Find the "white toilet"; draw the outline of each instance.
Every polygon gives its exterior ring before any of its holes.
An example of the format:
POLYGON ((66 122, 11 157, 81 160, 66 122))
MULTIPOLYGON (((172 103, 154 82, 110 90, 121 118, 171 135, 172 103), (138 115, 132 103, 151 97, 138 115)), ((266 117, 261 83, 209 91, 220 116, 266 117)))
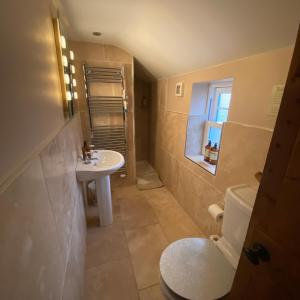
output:
POLYGON ((225 197, 225 205, 222 229, 222 237, 213 236, 209 239, 203 238, 186 238, 174 242, 167 247, 162 254, 160 261, 161 289, 167 300, 179 299, 206 300, 220 299, 230 291, 246 235, 254 203, 256 196, 257 190, 247 185, 239 185, 227 189, 225 197))

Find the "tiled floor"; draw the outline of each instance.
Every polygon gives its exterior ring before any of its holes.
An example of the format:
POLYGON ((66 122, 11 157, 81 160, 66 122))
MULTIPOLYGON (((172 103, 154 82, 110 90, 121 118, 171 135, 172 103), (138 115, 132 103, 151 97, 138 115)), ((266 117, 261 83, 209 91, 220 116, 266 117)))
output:
POLYGON ((159 261, 162 250, 171 242, 181 238, 195 236, 203 236, 199 229, 176 201, 169 191, 165 188, 144 191, 140 191, 134 186, 113 188, 114 216, 114 224, 107 227, 101 228, 90 225, 87 236, 86 279, 86 295, 85 300, 133 300, 137 299, 144 300, 163 300, 159 285, 159 261))

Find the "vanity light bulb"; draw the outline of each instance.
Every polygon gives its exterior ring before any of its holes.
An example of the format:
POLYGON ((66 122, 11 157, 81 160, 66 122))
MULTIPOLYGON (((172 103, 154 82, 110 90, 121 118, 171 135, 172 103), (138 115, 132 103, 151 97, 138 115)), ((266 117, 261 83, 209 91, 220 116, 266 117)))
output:
POLYGON ((65 37, 61 35, 60 39, 61 43, 61 47, 64 49, 66 49, 66 41, 65 37))
POLYGON ((70 91, 66 91, 66 97, 67 101, 71 101, 72 100, 72 96, 70 91))
POLYGON ((78 95, 76 91, 74 93, 74 99, 78 99, 78 95))
POLYGON ((72 74, 75 74, 75 66, 73 65, 71 65, 71 70, 72 74))
POLYGON ((73 60, 74 60, 74 56, 75 58, 74 53, 71 49, 70 52, 70 59, 73 60))
POLYGON ((86 98, 88 98, 88 94, 86 92, 85 94, 86 98))
POLYGON ((70 78, 68 74, 64 74, 64 78, 65 84, 70 84, 70 78))
POLYGON ((66 56, 64 54, 62 57, 63 66, 66 67, 68 66, 68 61, 66 56))
POLYGON ((73 79, 72 82, 73 86, 76 87, 77 85, 76 79, 73 79))

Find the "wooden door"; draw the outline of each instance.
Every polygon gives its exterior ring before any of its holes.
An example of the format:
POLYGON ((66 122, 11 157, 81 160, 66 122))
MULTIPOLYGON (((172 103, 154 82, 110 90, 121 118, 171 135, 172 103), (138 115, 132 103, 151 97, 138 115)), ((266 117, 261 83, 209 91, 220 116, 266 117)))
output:
POLYGON ((244 246, 244 251, 241 257, 231 292, 226 298, 232 300, 261 300, 259 299, 286 300, 300 299, 300 28, 298 36, 280 109, 274 131, 261 182, 244 246), (252 246, 258 242, 270 254, 269 261, 266 254, 252 246))

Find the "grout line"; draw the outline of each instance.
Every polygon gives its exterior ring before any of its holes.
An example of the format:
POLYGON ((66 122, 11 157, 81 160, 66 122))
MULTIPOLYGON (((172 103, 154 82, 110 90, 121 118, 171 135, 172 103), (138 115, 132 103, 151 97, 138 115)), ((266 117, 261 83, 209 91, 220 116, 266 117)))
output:
POLYGON ((132 231, 146 228, 147 227, 156 225, 160 224, 159 223, 158 219, 157 222, 150 224, 143 225, 139 227, 136 227, 128 229, 124 228, 124 232, 128 231, 132 231))
MULTIPOLYGON (((172 159, 176 160, 178 164, 179 164, 184 168, 185 168, 195 176, 204 182, 212 188, 216 190, 218 192, 222 194, 224 193, 221 191, 208 181, 202 176, 198 174, 193 170, 186 166, 181 160, 177 159, 175 155, 167 151, 160 147, 160 151, 167 153, 172 159)), ((176 197, 175 198, 176 200, 176 197)))
POLYGON ((99 268, 105 265, 112 263, 118 262, 123 260, 131 258, 129 256, 128 254, 128 256, 120 258, 114 259, 112 259, 108 261, 98 264, 94 265, 90 267, 85 267, 85 272, 87 272, 92 269, 97 268, 99 268))
POLYGON ((31 164, 34 159, 38 157, 49 144, 64 130, 64 128, 68 126, 71 122, 75 122, 76 118, 79 117, 79 113, 77 111, 72 118, 68 120, 64 120, 63 123, 50 133, 49 133, 47 137, 37 145, 34 148, 30 153, 26 154, 24 158, 20 159, 16 164, 16 165, 11 168, 7 171, 7 175, 0 177, 0 195, 6 191, 9 187, 18 177, 22 175, 31 164))
MULTIPOLYGON (((127 231, 143 229, 150 226, 157 225, 161 228, 163 234, 166 240, 167 241, 168 241, 161 227, 161 225, 159 222, 159 220, 155 211, 151 205, 150 205, 147 197, 145 196, 144 195, 143 191, 138 191, 138 195, 139 193, 144 196, 147 203, 149 204, 155 215, 155 216, 157 223, 145 225, 140 227, 129 229, 125 229, 124 226, 124 222, 121 215, 121 222, 124 234, 127 242, 127 246, 129 254, 129 258, 132 268, 134 276, 138 298, 140 299, 139 291, 150 287, 155 285, 159 284, 159 282, 143 288, 142 289, 138 289, 137 279, 134 268, 132 259, 133 257, 130 251, 129 246, 129 241, 125 232, 127 231)), ((135 184, 134 186, 136 186, 135 184)))
POLYGON ((125 232, 125 229, 124 229, 122 217, 120 218, 121 220, 123 235, 125 236, 126 244, 129 255, 129 259, 132 270, 134 276, 134 280, 137 293, 138 299, 140 299, 138 287, 137 280, 133 264, 132 259, 132 258, 129 247, 129 242, 125 232))
POLYGON ((157 286, 158 285, 159 287, 159 281, 158 283, 152 284, 146 287, 140 289, 137 291, 141 291, 157 286))
MULTIPOLYGON (((176 198, 171 192, 168 188, 168 187, 165 186, 165 187, 172 198, 174 198, 175 203, 178 205, 179 210, 183 210, 181 211, 185 214, 186 218, 188 218, 199 232, 199 237, 203 235, 204 236, 206 236, 202 231, 200 227, 199 227, 185 210, 176 198)), ((171 243, 174 241, 167 237, 167 235, 164 230, 162 225, 159 220, 158 215, 154 207, 149 200, 149 199, 146 195, 147 199, 147 200, 150 206, 153 208, 154 212, 156 215, 160 225, 161 229, 169 243, 171 243)))
MULTIPOLYGON (((90 268, 85 268, 85 272, 87 272, 91 269, 100 267, 103 265, 127 259, 129 260, 132 270, 135 284, 136 292, 139 300, 140 298, 139 292, 152 287, 159 285, 159 281, 146 286, 139 289, 138 287, 137 278, 135 271, 133 262, 134 256, 130 251, 129 246, 129 240, 127 237, 126 232, 137 230, 142 230, 148 227, 154 226, 158 225, 162 233, 162 234, 166 241, 168 246, 172 242, 167 236, 158 216, 158 214, 154 206, 150 201, 150 195, 147 195, 147 191, 137 191, 137 195, 143 195, 143 201, 146 201, 147 203, 153 211, 155 217, 156 223, 144 225, 140 227, 136 227, 129 229, 125 229, 125 222, 122 218, 122 213, 118 216, 120 229, 125 240, 128 255, 120 259, 116 259, 93 266, 89 267, 90 268)), ((187 219, 188 217, 200 232, 199 226, 196 226, 192 219, 185 211, 180 204, 176 199, 176 198, 170 191, 166 186, 165 188, 169 195, 168 196, 172 197, 172 201, 177 201, 173 204, 178 205, 178 209, 182 210, 185 214, 187 219)), ((164 250, 165 246, 160 250, 161 252, 164 250)), ((124 191, 124 195, 126 196, 126 191, 124 191)), ((128 196, 129 200, 130 200, 131 196, 128 196)), ((165 197, 164 193, 162 196, 165 197)), ((119 200, 118 201, 120 204, 119 200)), ((121 206, 120 209, 121 211, 121 206)))

